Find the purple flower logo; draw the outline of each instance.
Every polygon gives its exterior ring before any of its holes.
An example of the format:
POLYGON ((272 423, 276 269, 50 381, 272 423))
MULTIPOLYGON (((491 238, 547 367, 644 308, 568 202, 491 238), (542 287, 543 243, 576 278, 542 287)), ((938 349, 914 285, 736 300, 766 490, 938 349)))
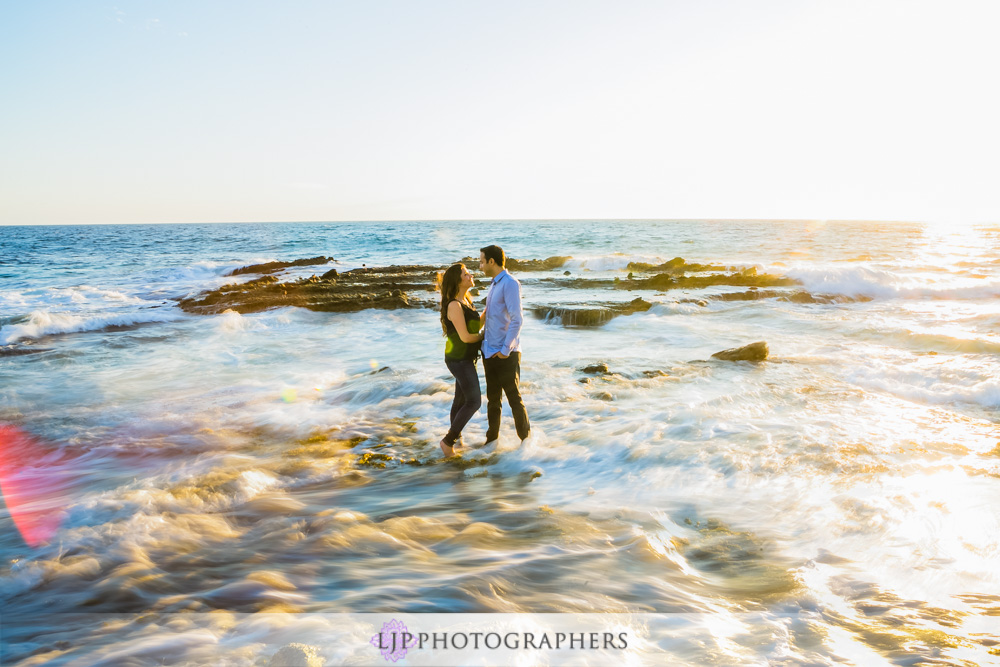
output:
POLYGON ((409 648, 413 648, 417 643, 417 639, 409 632, 407 627, 400 621, 394 619, 391 621, 383 624, 381 631, 370 639, 370 643, 378 649, 386 661, 392 660, 394 662, 405 657, 409 648))

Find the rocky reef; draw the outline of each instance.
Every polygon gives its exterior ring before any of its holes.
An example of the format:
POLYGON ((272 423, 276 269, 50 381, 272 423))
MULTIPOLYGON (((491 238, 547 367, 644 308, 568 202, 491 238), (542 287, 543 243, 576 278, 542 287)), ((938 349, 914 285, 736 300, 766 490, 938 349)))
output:
POLYGON ((247 282, 229 284, 180 301, 180 307, 187 312, 198 314, 212 314, 230 310, 242 313, 257 312, 276 307, 295 306, 317 311, 352 312, 370 308, 389 309, 435 306, 436 299, 421 299, 408 293, 432 292, 436 290, 436 275, 440 267, 430 266, 407 265, 373 268, 360 268, 344 272, 328 271, 324 275, 283 282, 271 274, 247 282))
MULTIPOLYGON (((243 282, 236 282, 180 300, 180 307, 187 312, 198 314, 215 314, 229 309, 242 313, 251 313, 277 307, 296 306, 318 311, 351 312, 372 308, 384 309, 438 307, 438 296, 429 294, 436 291, 439 272, 449 266, 415 265, 358 268, 346 271, 328 267, 323 273, 305 278, 282 280, 277 274, 289 268, 327 265, 333 258, 320 256, 291 261, 271 262, 242 267, 229 272, 231 276, 261 274, 258 278, 243 282)), ((802 290, 800 282, 785 276, 757 272, 756 268, 739 268, 710 264, 689 263, 681 257, 659 264, 629 263, 627 277, 589 278, 571 275, 535 278, 535 283, 548 287, 595 290, 650 290, 660 292, 671 290, 695 290, 718 286, 744 287, 746 291, 730 292, 679 300, 706 306, 707 300, 738 301, 773 299, 798 303, 838 303, 867 299, 840 295, 818 295, 802 290)), ((558 322, 566 326, 601 326, 615 317, 648 310, 653 304, 642 297, 628 302, 553 306, 525 304, 525 308, 539 319, 558 322)), ((553 256, 543 259, 507 259, 507 266, 513 273, 551 271, 562 268, 571 257, 553 256)), ((475 269, 478 265, 478 258, 467 257, 460 261, 475 269)), ((476 288, 471 294, 477 296, 481 293, 476 288)))

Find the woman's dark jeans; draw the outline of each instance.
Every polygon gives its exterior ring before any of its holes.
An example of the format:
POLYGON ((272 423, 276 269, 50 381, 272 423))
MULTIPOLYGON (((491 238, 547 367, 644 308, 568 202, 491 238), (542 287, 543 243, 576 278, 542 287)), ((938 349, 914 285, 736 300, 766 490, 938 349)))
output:
POLYGON ((449 370, 456 377, 456 391, 451 410, 451 427, 444 440, 447 445, 453 446, 461 434, 462 430, 476 412, 481 408, 482 398, 476 360, 446 360, 446 364, 449 370))

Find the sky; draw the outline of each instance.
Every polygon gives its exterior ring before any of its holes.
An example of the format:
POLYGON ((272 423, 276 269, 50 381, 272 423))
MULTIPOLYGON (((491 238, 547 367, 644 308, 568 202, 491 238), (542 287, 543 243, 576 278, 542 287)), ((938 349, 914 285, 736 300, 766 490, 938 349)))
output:
POLYGON ((210 1, 32 2, 0 2, 0 224, 477 219, 833 219, 1000 223, 1000 39, 1000 2, 709 0, 674 1, 504 0, 210 1))

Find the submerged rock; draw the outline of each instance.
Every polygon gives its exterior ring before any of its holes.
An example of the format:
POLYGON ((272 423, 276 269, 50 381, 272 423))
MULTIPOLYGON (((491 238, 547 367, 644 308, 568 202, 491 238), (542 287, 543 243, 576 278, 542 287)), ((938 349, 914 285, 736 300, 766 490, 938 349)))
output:
POLYGON ((386 462, 391 462, 395 459, 390 455, 368 451, 361 455, 357 461, 357 465, 366 467, 383 469, 386 468, 386 462))
POLYGON ((737 348, 733 348, 718 352, 712 355, 712 358, 728 361, 746 361, 757 362, 765 360, 768 356, 769 352, 768 346, 765 341, 759 341, 737 348))
POLYGON ((267 667, 324 667, 325 661, 319 654, 319 649, 316 647, 299 643, 293 643, 284 646, 275 653, 267 664, 267 667))
POLYGON ((560 287, 595 290, 600 289, 625 289, 629 290, 648 289, 663 291, 673 289, 699 289, 715 286, 768 287, 787 286, 799 286, 801 283, 794 279, 772 274, 758 274, 753 270, 742 270, 728 273, 724 272, 690 276, 671 272, 660 272, 646 278, 632 276, 631 280, 618 277, 590 279, 586 278, 543 278, 539 282, 560 287))
POLYGON ((580 369, 577 369, 584 373, 589 374, 606 374, 610 373, 609 366, 605 363, 601 362, 596 364, 590 365, 580 369))
POLYGON ((837 295, 815 294, 802 290, 794 291, 768 290, 761 290, 751 286, 746 292, 734 292, 719 294, 708 297, 713 300, 728 301, 743 301, 767 299, 773 298, 777 300, 798 303, 822 304, 845 303, 860 301, 870 301, 871 297, 853 297, 845 295, 837 295))
POLYGON ((231 276, 254 273, 259 273, 266 274, 293 267, 325 264, 335 259, 324 256, 317 256, 319 257, 308 258, 285 262, 278 261, 246 266, 235 269, 226 275, 231 276))

